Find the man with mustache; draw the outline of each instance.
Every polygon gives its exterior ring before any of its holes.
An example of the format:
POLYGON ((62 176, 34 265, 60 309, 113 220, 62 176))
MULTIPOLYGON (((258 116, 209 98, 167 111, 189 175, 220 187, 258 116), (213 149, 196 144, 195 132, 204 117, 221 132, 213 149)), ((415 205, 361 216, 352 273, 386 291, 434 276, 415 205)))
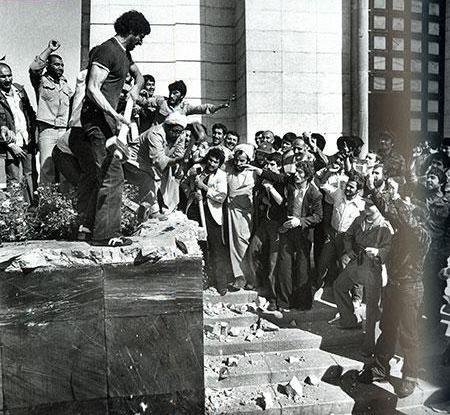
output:
POLYGON ((73 93, 68 84, 67 80, 63 77, 64 71, 64 63, 62 57, 54 53, 62 46, 57 40, 50 40, 47 47, 40 55, 36 56, 30 66, 29 70, 30 80, 35 90, 37 102, 38 143, 40 158, 40 184, 48 184, 55 183, 56 175, 55 167, 52 158, 52 152, 59 138, 63 135, 67 128, 69 113, 69 105, 70 99, 73 93))
POLYGON ((35 119, 35 113, 30 103, 23 86, 13 83, 13 77, 11 69, 6 63, 0 61, 0 161, 4 161, 0 165, 4 171, 0 172, 0 178, 6 172, 7 186, 14 182, 19 183, 23 183, 24 197, 27 203, 31 203, 33 196, 32 163, 33 159, 33 152, 35 145, 34 139, 35 119))
POLYGON ((137 66, 133 61, 130 52, 143 43, 144 37, 150 33, 150 25, 142 13, 132 10, 121 15, 114 23, 116 35, 90 51, 89 58, 86 95, 81 113, 81 122, 85 135, 85 144, 90 149, 84 161, 85 168, 83 176, 80 181, 79 193, 89 195, 85 226, 92 231, 93 242, 98 245, 121 246, 132 242, 120 236, 121 230, 121 205, 124 176, 121 160, 114 157, 114 146, 107 147, 107 140, 118 134, 121 124, 130 124, 117 110, 120 96, 129 72, 136 82, 127 94, 135 103, 144 84, 144 79, 137 66))

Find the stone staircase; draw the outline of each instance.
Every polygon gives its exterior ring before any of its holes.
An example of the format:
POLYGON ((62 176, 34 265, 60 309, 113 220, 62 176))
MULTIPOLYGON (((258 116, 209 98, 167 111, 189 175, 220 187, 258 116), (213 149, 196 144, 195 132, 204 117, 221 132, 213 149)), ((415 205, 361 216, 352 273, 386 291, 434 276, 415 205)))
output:
POLYGON ((326 323, 336 314, 336 307, 327 301, 315 301, 313 309, 305 312, 293 311, 284 315, 264 311, 264 303, 255 291, 240 291, 220 297, 214 289, 204 291, 204 318, 205 336, 204 341, 206 401, 206 414, 215 414, 348 414, 425 414, 434 412, 422 405, 429 399, 442 395, 440 385, 450 385, 450 372, 429 374, 425 373, 413 395, 401 400, 395 395, 393 385, 400 379, 401 358, 395 358, 391 363, 393 379, 388 383, 361 384, 356 381, 356 376, 366 360, 358 353, 363 333, 358 330, 341 330, 326 323), (286 394, 285 386, 293 377, 297 377, 303 388, 301 395, 294 399, 286 394))

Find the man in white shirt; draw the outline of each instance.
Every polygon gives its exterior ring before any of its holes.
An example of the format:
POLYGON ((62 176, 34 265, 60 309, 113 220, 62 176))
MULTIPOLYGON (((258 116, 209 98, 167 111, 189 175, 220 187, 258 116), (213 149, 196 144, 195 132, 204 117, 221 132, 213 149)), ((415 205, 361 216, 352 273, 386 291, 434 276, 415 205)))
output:
POLYGON ((320 187, 333 204, 331 223, 325 243, 321 252, 318 267, 318 280, 317 285, 319 289, 323 281, 326 276, 331 274, 332 281, 336 278, 338 271, 337 261, 343 256, 343 235, 348 229, 352 223, 365 209, 365 203, 360 194, 364 184, 363 178, 355 174, 349 177, 344 189, 339 186, 332 185, 328 182, 320 187))

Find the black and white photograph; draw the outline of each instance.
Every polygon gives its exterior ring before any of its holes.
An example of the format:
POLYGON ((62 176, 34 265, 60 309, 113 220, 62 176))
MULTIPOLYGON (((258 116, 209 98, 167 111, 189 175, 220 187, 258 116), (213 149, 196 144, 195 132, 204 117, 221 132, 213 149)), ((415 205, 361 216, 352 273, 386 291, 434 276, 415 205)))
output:
POLYGON ((0 329, 0 415, 415 415, 450 414, 450 4, 445 0, 0 0, 0 329))

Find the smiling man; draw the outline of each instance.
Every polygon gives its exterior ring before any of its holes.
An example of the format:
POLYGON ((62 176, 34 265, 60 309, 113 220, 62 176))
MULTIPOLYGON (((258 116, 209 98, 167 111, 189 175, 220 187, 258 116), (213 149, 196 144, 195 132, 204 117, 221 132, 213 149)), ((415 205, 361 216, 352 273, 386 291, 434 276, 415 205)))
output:
POLYGON ((142 45, 144 37, 150 33, 150 25, 142 13, 133 10, 125 13, 117 19, 114 25, 116 35, 90 51, 88 68, 86 96, 81 115, 81 121, 85 134, 86 145, 90 148, 89 155, 83 162, 88 165, 81 180, 83 191, 90 195, 86 227, 93 230, 93 241, 100 245, 120 246, 131 242, 120 237, 121 227, 121 213, 120 213, 124 175, 121 162, 113 156, 113 149, 106 149, 106 143, 107 139, 117 134, 122 123, 130 124, 125 118, 117 112, 117 106, 128 72, 134 77, 135 83, 128 93, 131 98, 136 101, 144 84, 144 79, 137 66, 133 61, 130 53, 137 45, 142 45))
POLYGON ((30 79, 36 93, 37 102, 38 142, 40 157, 40 184, 50 184, 55 182, 56 174, 54 164, 52 158, 52 151, 58 139, 63 135, 66 130, 69 116, 69 104, 72 93, 67 81, 63 76, 64 72, 64 63, 62 57, 54 53, 62 46, 57 40, 50 40, 47 47, 40 55, 36 56, 30 66, 29 71, 30 79))
POLYGON ((183 80, 178 80, 168 85, 169 93, 169 97, 157 96, 146 98, 141 96, 138 101, 138 105, 149 110, 155 111, 154 125, 163 123, 169 114, 176 112, 186 115, 201 114, 213 114, 222 109, 230 107, 230 101, 219 105, 209 104, 194 105, 184 100, 187 92, 187 87, 183 80))

